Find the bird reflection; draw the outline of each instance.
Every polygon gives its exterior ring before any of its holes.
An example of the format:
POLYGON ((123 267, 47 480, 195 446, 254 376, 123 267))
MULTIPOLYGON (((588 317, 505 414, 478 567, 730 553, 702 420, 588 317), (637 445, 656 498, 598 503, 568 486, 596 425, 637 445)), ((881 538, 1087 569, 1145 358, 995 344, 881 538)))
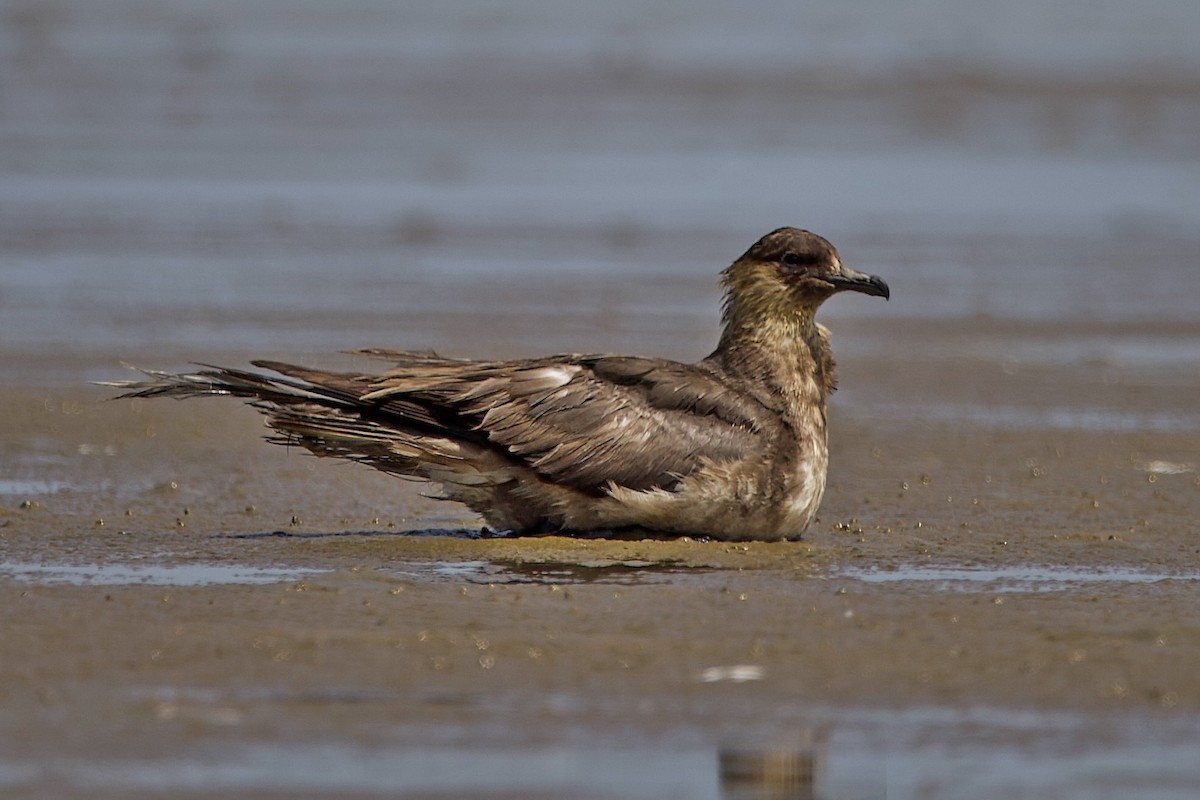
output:
POLYGON ((758 748, 739 746, 722 747, 719 752, 719 765, 721 796, 724 800, 816 800, 823 776, 825 736, 806 730, 796 741, 758 748))

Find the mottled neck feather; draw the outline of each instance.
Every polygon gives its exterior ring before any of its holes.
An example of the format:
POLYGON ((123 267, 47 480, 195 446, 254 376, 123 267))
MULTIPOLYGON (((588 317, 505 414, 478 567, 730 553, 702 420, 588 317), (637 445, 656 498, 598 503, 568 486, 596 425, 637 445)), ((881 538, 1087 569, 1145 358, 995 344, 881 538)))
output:
POLYGON ((793 303, 791 298, 776 292, 737 292, 726 293, 722 316, 722 343, 749 340, 767 343, 799 338, 806 339, 815 328, 815 309, 793 303))
POLYGON ((723 329, 719 345, 710 358, 732 372, 766 383, 772 391, 781 392, 794 401, 802 397, 822 403, 835 388, 834 366, 826 330, 815 322, 816 303, 805 303, 777 287, 750 281, 738 281, 727 271, 724 282, 727 289, 722 313, 723 329))

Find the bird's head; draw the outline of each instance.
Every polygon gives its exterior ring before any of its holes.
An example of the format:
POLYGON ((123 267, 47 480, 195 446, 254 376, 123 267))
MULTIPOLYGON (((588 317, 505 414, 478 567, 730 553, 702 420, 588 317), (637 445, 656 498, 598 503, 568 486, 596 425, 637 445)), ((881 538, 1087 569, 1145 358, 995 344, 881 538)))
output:
POLYGON ((889 288, 881 278, 854 270, 843 265, 836 249, 825 239, 808 231, 785 227, 765 235, 721 274, 726 293, 726 323, 754 324, 755 320, 766 322, 794 319, 811 321, 818 307, 833 294, 844 291, 857 291, 865 294, 890 298, 889 288))

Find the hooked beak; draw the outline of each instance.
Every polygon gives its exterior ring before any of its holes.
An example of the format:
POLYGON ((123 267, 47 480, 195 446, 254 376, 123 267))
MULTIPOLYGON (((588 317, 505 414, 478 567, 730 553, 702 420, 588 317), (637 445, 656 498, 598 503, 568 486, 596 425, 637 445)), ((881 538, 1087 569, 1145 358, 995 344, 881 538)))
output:
POLYGON ((830 276, 824 279, 839 291, 848 290, 890 299, 890 290, 886 282, 880 277, 860 272, 843 266, 840 275, 830 276))

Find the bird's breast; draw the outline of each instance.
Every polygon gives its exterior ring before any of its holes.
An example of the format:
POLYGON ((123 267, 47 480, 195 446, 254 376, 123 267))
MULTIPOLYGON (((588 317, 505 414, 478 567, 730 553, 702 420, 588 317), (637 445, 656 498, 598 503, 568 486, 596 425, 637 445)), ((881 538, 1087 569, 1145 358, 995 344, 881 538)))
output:
POLYGON ((782 474, 778 476, 780 518, 779 529, 786 535, 798 535, 811 524, 825 492, 828 461, 827 434, 824 403, 817 395, 815 383, 810 375, 800 382, 808 382, 794 399, 787 414, 790 441, 779 443, 777 454, 778 468, 782 474))

